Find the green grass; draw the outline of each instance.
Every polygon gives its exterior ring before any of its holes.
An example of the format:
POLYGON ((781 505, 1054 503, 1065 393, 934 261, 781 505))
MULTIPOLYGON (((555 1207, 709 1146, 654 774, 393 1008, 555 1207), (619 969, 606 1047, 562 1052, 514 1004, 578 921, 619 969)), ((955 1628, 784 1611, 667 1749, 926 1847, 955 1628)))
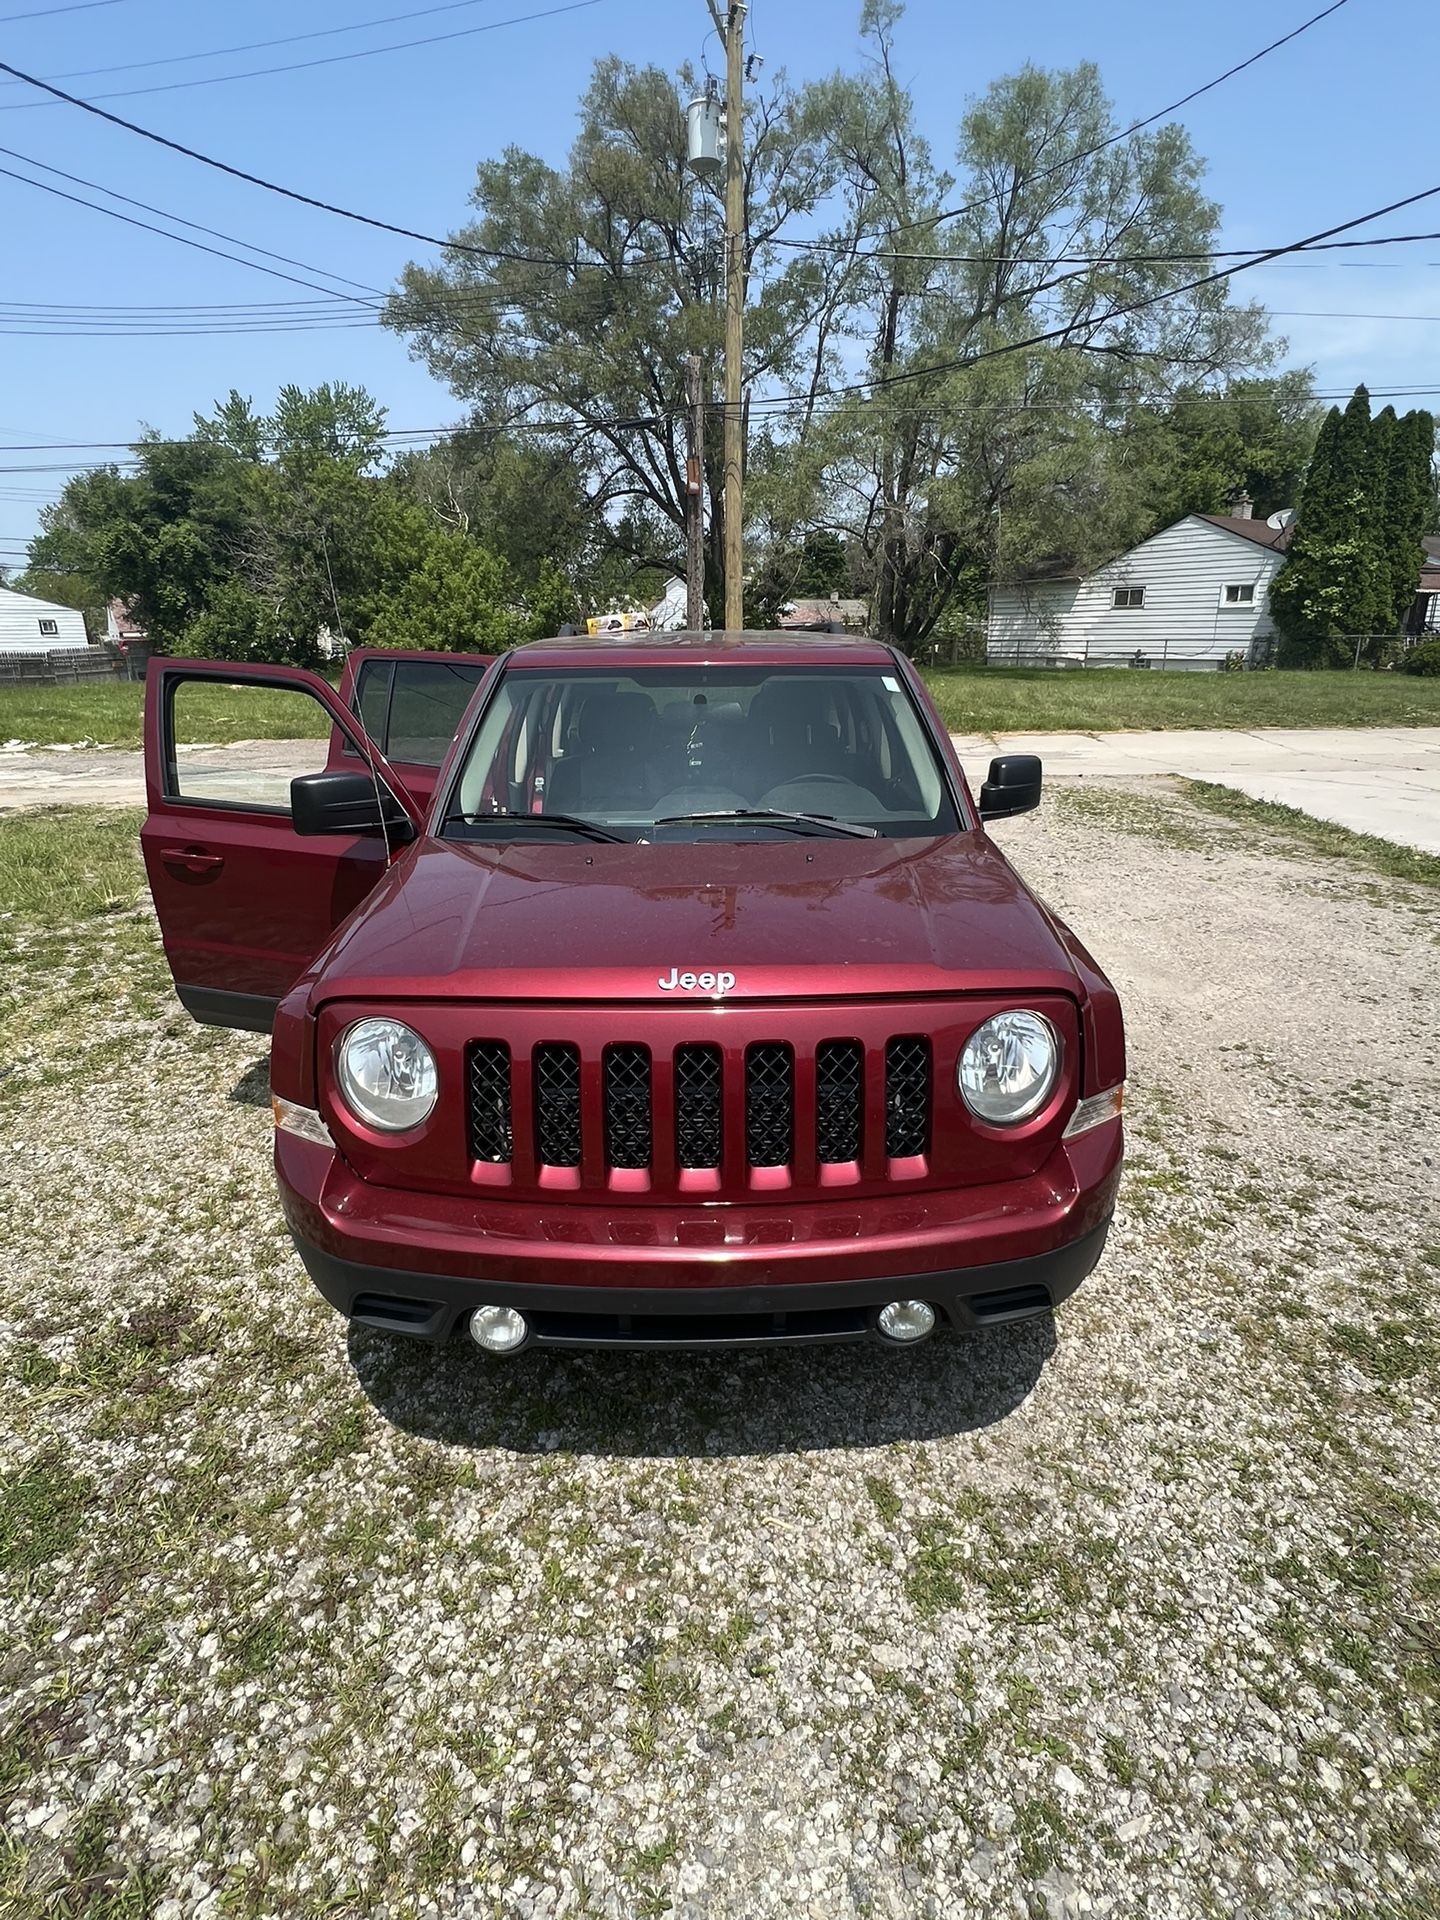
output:
POLYGON ((1440 680, 1394 673, 1249 673, 1134 671, 1123 669, 1038 669, 959 668, 926 670, 924 677, 948 727, 956 733, 971 733, 1275 727, 1288 728, 1440 725, 1440 680))
MULTIPOLYGON (((927 670, 924 676, 950 729, 964 733, 1141 729, 1440 725, 1440 680, 1372 672, 1223 674, 1216 672, 959 668, 927 670)), ((144 686, 117 681, 82 687, 0 689, 0 742, 12 738, 44 745, 93 741, 102 745, 135 748, 141 744, 144 686)), ((295 736, 301 702, 287 694, 198 685, 189 689, 187 732, 215 743, 295 736)), ((313 735, 325 731, 319 709, 304 703, 313 735)))
POLYGON ((138 837, 143 815, 137 810, 59 808, 0 816, 0 914, 17 915, 36 926, 55 927, 135 907, 143 882, 138 837))
MULTIPOLYGON (((82 741, 110 747, 137 748, 142 744, 144 685, 118 681, 70 687, 23 687, 0 690, 0 743, 11 738, 39 745, 72 745, 82 741)), ((184 738, 209 743, 230 743, 240 740, 282 738, 322 736, 329 730, 319 704, 286 691, 189 684, 184 691, 186 706, 184 738)))
POLYGON ((1285 852, 1341 858, 1386 875, 1430 887, 1440 887, 1440 857, 1318 819, 1279 803, 1256 800, 1220 784, 1185 780, 1183 788, 1198 805, 1238 823, 1259 829, 1285 852))

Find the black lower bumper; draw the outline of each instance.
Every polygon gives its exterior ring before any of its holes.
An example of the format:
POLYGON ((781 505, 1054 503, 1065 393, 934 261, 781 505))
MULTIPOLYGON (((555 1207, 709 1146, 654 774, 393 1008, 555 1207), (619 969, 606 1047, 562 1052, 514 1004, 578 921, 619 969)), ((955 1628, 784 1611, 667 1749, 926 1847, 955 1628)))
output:
POLYGON ((319 1290, 337 1310, 355 1323, 442 1343, 475 1306, 509 1306, 523 1312, 532 1329, 527 1345, 661 1349, 827 1343, 876 1337, 875 1315, 886 1302, 903 1299, 927 1300, 954 1329, 971 1329, 1027 1318, 1047 1311, 1074 1292, 1101 1257, 1110 1222, 1052 1252, 992 1265, 880 1280, 805 1283, 759 1287, 626 1288, 496 1283, 411 1273, 348 1262, 295 1239, 301 1258, 319 1290))

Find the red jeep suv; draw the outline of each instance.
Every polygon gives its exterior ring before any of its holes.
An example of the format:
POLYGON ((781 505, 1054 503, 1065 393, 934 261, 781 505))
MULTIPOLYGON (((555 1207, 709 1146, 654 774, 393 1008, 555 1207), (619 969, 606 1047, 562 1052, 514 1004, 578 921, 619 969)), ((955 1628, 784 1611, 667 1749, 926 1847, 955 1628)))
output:
POLYGON ((459 1325, 494 1354, 542 1345, 687 1346, 876 1338, 893 1344, 1044 1312, 1074 1289, 1101 1256, 1121 1171, 1124 1040, 1118 996, 1073 934, 1033 897, 982 825, 1038 804, 1041 766, 1030 755, 995 759, 975 801, 937 713, 907 660, 879 642, 823 635, 643 635, 533 643, 477 668, 435 727, 426 803, 326 682, 297 669, 154 660, 147 689, 145 860, 181 1001, 202 1021, 271 1029, 276 1166, 284 1210, 302 1260, 327 1300, 356 1323, 443 1340, 459 1325), (177 739, 177 715, 211 697, 217 679, 308 707, 318 770, 258 790, 177 739))

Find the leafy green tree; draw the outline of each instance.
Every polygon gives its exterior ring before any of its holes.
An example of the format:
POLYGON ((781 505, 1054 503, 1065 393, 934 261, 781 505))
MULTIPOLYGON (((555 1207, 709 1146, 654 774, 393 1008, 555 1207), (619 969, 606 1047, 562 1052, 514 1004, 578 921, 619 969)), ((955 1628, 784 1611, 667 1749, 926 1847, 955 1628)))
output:
POLYGON ((1219 211, 1200 191, 1201 165, 1182 128, 1171 126, 1122 138, 1094 66, 1056 73, 1029 66, 996 82, 962 119, 957 145, 961 217, 937 226, 931 211, 943 185, 913 131, 909 99, 894 81, 890 45, 898 10, 887 4, 867 10, 879 74, 854 122, 837 133, 848 163, 882 205, 893 240, 868 261, 871 390, 806 429, 826 439, 827 521, 851 528, 871 563, 878 630, 910 648, 925 643, 958 595, 964 601, 987 576, 1024 577, 1052 561, 1091 565, 1155 529, 1155 462, 1136 458, 1129 432, 1137 413, 1180 380, 1196 393, 1265 371, 1276 351, 1259 308, 1231 305, 1222 285, 1180 293, 1215 240, 1219 211), (1132 313, 1121 310, 1167 292, 1171 297, 1132 313), (1037 334, 1054 335, 1043 347, 1023 344, 1037 334))
POLYGON ((413 504, 393 496, 377 507, 372 596, 364 612, 363 628, 366 645, 434 650, 496 652, 528 636, 529 618, 505 563, 455 530, 438 526, 413 504))
POLYGON ((313 667, 321 664, 317 633, 294 633, 286 624, 279 609, 236 577, 221 582, 215 589, 207 606, 188 623, 183 636, 184 653, 200 658, 267 663, 281 662, 313 667))
POLYGON ((1297 369, 1271 378, 1241 379, 1221 388, 1185 387, 1163 402, 1138 408, 1125 425, 1128 453, 1144 476, 1144 487, 1157 529, 1191 512, 1225 513, 1234 497, 1242 491, 1250 496, 1256 516, 1263 519, 1282 508, 1295 508, 1321 419, 1309 372, 1297 369))
MULTIPOLYGON (((696 78, 688 69, 678 77, 607 58, 595 67, 567 164, 557 168, 516 147, 480 166, 472 198, 477 217, 454 237, 481 254, 452 252, 439 267, 410 266, 388 311, 388 323, 412 338, 415 352, 474 409, 477 425, 564 426, 547 444, 583 482, 585 510, 597 545, 623 557, 639 572, 682 567, 686 513, 685 360, 694 351, 716 367, 724 328, 720 303, 724 218, 720 187, 689 175, 680 94, 695 90, 696 78)), ((745 264, 750 297, 746 320, 746 380, 754 387, 814 388, 838 368, 837 330, 852 270, 845 258, 779 246, 794 222, 831 204, 843 185, 831 135, 836 82, 794 90, 782 76, 747 95, 745 264)), ((724 536, 720 422, 714 414, 706 440, 707 584, 719 588, 724 536)), ((866 231, 869 216, 851 209, 850 232, 866 231)), ((511 546, 497 531, 488 536, 500 551, 511 546)))

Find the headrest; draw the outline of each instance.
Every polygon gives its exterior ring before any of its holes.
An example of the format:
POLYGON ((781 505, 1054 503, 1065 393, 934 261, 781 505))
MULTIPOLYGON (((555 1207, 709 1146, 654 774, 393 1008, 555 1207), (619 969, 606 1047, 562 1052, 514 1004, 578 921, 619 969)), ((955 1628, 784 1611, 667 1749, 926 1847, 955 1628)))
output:
POLYGON ((579 742, 588 749, 632 749, 643 739, 654 719, 654 709, 650 700, 641 693, 597 693, 589 695, 580 717, 579 742))
POLYGON ((815 729, 817 733, 825 726, 825 684, 814 680, 782 679, 769 682, 758 692, 751 706, 751 718, 771 728, 778 727, 788 732, 815 729))

